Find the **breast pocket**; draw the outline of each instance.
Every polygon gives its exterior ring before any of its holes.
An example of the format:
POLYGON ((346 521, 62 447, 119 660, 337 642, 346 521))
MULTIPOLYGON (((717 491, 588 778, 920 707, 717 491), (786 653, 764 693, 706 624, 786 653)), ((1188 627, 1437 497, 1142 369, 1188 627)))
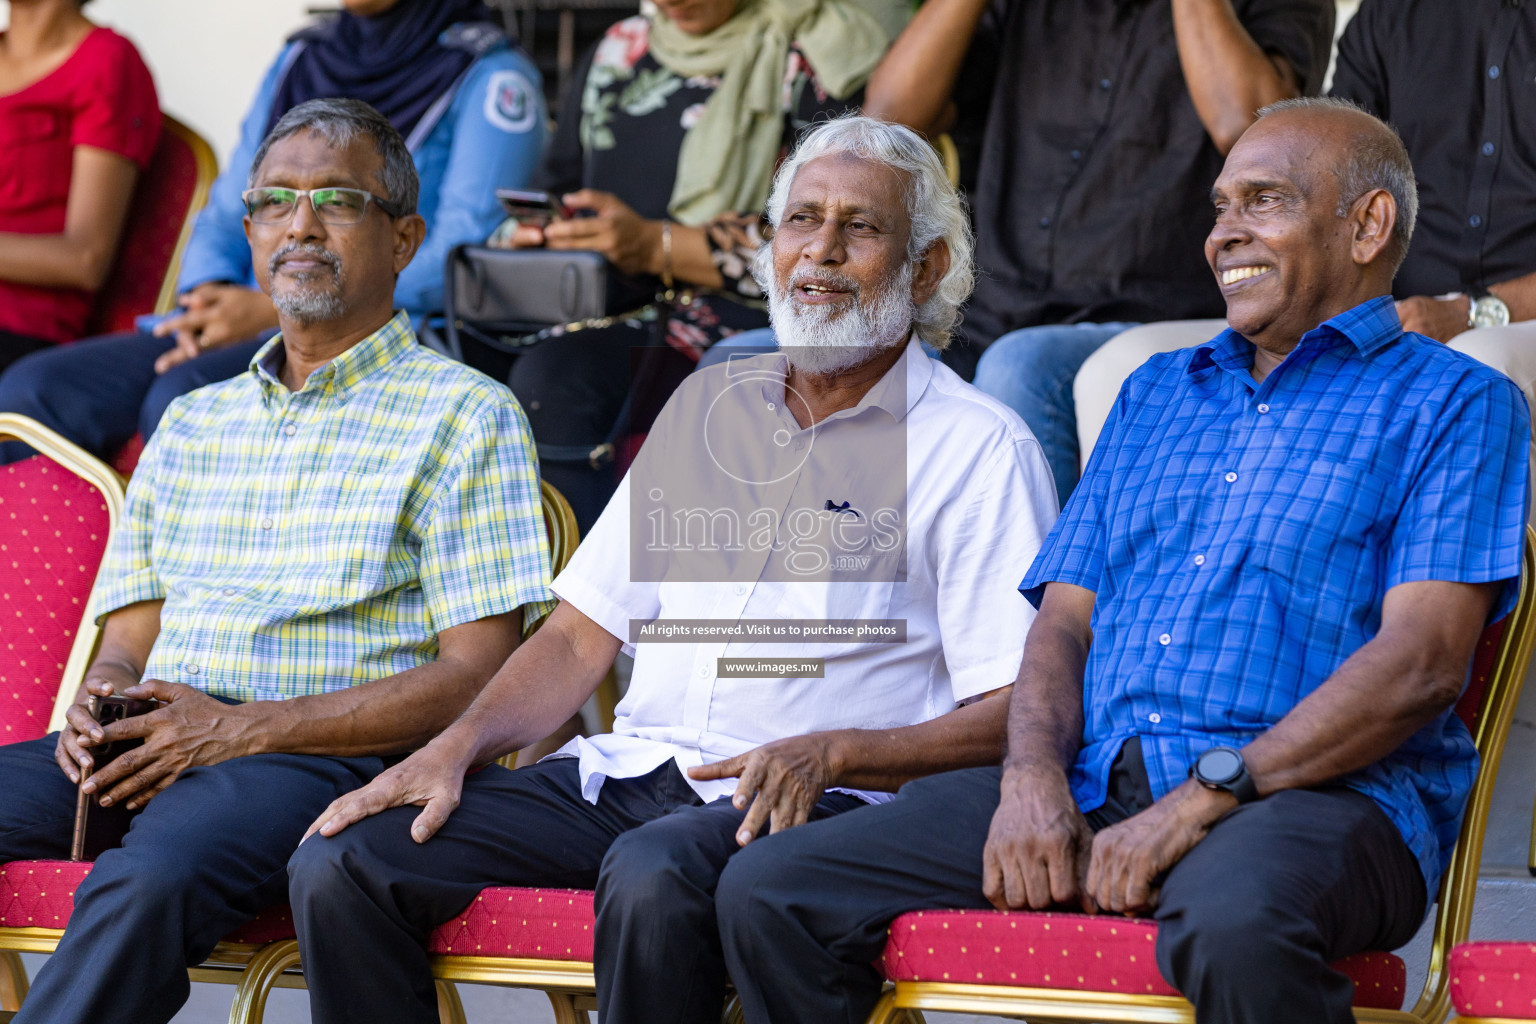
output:
POLYGON ((1320 596, 1351 592, 1361 573, 1374 574, 1395 516, 1397 486, 1392 478, 1359 465, 1318 461, 1289 464, 1280 471, 1273 497, 1260 515, 1255 532, 1255 561, 1276 575, 1292 591, 1320 596))
POLYGON ((296 560, 291 585, 324 606, 337 607, 355 604, 416 580, 416 544, 408 518, 409 480, 392 472, 357 473, 329 471, 318 478, 304 509, 299 512, 294 530, 306 556, 296 560))
POLYGON ((0 152, 6 155, 0 162, 0 204, 14 210, 25 204, 30 207, 61 203, 67 199, 72 167, 72 150, 68 138, 69 124, 63 113, 47 108, 24 108, 0 117, 0 152))

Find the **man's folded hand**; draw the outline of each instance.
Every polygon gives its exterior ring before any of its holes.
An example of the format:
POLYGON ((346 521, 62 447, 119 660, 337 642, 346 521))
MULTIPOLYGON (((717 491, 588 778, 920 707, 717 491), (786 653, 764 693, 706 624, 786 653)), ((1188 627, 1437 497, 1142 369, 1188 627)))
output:
POLYGON ((412 839, 423 844, 442 827, 459 804, 466 768, 461 755, 451 750, 451 744, 434 741, 397 765, 385 770, 368 784, 335 800, 306 830, 304 841, 317 832, 326 837, 335 836, 352 824, 392 808, 411 805, 424 807, 411 826, 412 839))
POLYGON ((100 793, 101 806, 126 805, 130 810, 141 808, 190 767, 215 764, 251 752, 245 748, 240 730, 233 725, 239 713, 236 706, 225 704, 192 687, 159 680, 149 680, 121 691, 124 697, 159 701, 165 706, 144 714, 81 732, 85 725, 72 710, 71 725, 76 731, 78 745, 87 751, 118 741, 142 739, 143 745, 124 752, 84 782, 85 793, 100 793))
POLYGON ((689 777, 701 781, 738 778, 733 805, 748 812, 737 833, 737 842, 743 847, 757 837, 766 823, 771 834, 805 823, 828 786, 834 782, 831 733, 814 733, 778 740, 727 760, 688 769, 689 777))
POLYGON ((1025 909, 1041 910, 1078 899, 1089 913, 1095 909, 1084 886, 1093 835, 1073 796, 1062 769, 1005 769, 1002 781, 1000 803, 992 819, 984 852, 983 893, 998 910, 1025 909))

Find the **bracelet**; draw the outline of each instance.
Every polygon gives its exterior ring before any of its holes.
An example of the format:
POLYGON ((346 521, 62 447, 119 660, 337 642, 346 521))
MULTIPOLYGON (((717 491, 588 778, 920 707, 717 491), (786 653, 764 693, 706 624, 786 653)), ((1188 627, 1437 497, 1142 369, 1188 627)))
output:
POLYGON ((661 279, 664 287, 670 289, 674 287, 672 252, 672 235, 671 231, 672 225, 670 220, 662 219, 662 264, 661 279))

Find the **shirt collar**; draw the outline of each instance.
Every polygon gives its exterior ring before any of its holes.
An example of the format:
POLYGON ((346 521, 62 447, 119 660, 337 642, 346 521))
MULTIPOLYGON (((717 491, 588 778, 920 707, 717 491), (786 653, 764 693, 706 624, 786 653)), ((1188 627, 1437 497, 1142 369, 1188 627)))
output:
MULTIPOLYGON (((299 392, 330 389, 339 403, 344 404, 370 374, 391 364, 412 349, 416 343, 407 312, 399 311, 378 330, 355 344, 310 374, 299 392)), ((285 357, 281 334, 277 334, 260 348, 250 362, 250 369, 266 388, 284 388, 279 376, 285 357)))
MULTIPOLYGON (((854 417, 869 408, 883 408, 897 423, 903 420, 926 388, 933 375, 933 360, 926 354, 915 331, 910 334, 901 357, 871 388, 855 406, 833 414, 820 423, 854 417)), ((774 388, 780 401, 790 369, 787 358, 781 350, 776 354, 774 367, 781 379, 774 388)))
MULTIPOLYGON (((1361 356, 1368 356, 1400 337, 1403 332, 1392 295, 1385 295, 1369 300, 1331 318, 1305 334, 1298 343, 1298 348, 1313 342, 1330 341, 1340 337, 1352 343, 1361 356)), ((1209 342, 1198 347, 1186 370, 1192 374, 1216 364, 1229 369, 1251 367, 1254 345, 1229 326, 1209 342)))

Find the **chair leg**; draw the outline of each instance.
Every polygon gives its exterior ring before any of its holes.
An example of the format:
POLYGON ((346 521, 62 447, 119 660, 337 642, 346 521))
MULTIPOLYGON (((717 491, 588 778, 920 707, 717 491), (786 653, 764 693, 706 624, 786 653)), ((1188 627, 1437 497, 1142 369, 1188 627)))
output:
POLYGON ((244 970, 238 983, 229 1018, 229 1024, 261 1024, 268 997, 278 977, 288 968, 298 965, 301 957, 297 940, 283 940, 266 945, 253 957, 244 970))
POLYGON ((28 993, 29 984, 24 965, 18 953, 9 951, 0 952, 0 1010, 17 1011, 28 993))
POLYGON ((453 982, 439 979, 435 981, 437 994, 440 1021, 444 1024, 467 1024, 464 1008, 456 987, 453 982))
POLYGON ((543 990, 550 1002, 554 1013, 555 1024, 589 1024, 590 1018, 586 1010, 578 1009, 571 994, 547 990, 543 990))
POLYGON ((895 994, 894 989, 887 989, 883 994, 867 1019, 866 1024, 906 1024, 908 1016, 906 1011, 898 1010, 895 1006, 895 994))

